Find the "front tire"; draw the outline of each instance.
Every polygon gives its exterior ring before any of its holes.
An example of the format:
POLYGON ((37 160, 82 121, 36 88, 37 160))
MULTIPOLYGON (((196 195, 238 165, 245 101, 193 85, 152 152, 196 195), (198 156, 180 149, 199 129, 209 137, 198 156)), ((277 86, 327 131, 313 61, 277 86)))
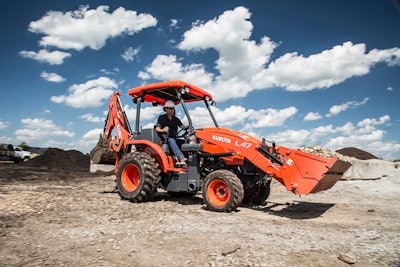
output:
POLYGON ((233 173, 227 170, 216 170, 207 175, 204 180, 202 192, 205 203, 207 208, 212 211, 223 212, 230 212, 236 210, 241 203, 243 199, 244 193, 243 186, 239 178, 233 173))
POLYGON ((266 201, 270 194, 270 190, 271 180, 268 181, 264 183, 254 185, 250 188, 244 190, 244 198, 243 202, 246 203, 251 203, 257 205, 263 205, 267 202, 266 201))
POLYGON ((119 163, 118 170, 116 176, 116 184, 120 195, 125 199, 127 199, 133 202, 144 202, 152 199, 157 191, 158 184, 161 178, 160 175, 160 168, 153 158, 148 154, 141 152, 127 154, 119 163))

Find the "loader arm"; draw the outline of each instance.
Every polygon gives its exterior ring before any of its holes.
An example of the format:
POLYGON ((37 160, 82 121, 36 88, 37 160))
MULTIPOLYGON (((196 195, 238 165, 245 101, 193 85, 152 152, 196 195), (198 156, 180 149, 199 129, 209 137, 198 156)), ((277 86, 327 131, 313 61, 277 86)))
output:
POLYGON ((196 131, 196 135, 203 147, 205 153, 228 155, 225 160, 226 164, 240 165, 240 158, 246 159, 256 166, 265 173, 274 178, 295 194, 306 194, 313 193, 331 188, 340 178, 345 171, 350 167, 350 164, 341 161, 334 157, 330 158, 326 158, 301 151, 297 149, 292 149, 281 146, 276 147, 265 144, 265 141, 234 130, 222 128, 205 128, 196 131))

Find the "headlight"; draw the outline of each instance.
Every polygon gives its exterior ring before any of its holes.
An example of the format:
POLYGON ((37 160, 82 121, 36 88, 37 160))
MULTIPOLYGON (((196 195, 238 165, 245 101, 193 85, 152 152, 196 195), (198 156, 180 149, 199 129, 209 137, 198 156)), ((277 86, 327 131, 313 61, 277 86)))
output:
POLYGON ((195 135, 191 135, 189 138, 189 143, 192 144, 193 144, 197 143, 197 139, 195 135))

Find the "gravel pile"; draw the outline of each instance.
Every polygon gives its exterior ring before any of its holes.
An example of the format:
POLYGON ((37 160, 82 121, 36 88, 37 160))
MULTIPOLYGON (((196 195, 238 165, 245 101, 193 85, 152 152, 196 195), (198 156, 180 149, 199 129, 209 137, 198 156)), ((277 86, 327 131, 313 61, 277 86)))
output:
POLYGON ((351 159, 347 156, 334 151, 323 147, 318 145, 313 145, 315 146, 303 146, 299 147, 299 150, 309 153, 313 154, 327 158, 336 157, 341 160, 347 162, 351 162, 351 159))

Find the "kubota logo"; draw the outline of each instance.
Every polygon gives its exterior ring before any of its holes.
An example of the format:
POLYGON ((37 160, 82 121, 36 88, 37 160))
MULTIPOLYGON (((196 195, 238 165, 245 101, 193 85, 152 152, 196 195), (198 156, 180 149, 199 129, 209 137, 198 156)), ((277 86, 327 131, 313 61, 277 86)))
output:
POLYGON ((231 144, 229 143, 231 143, 231 139, 225 137, 217 136, 213 135, 212 138, 213 140, 222 142, 227 143, 231 144))

